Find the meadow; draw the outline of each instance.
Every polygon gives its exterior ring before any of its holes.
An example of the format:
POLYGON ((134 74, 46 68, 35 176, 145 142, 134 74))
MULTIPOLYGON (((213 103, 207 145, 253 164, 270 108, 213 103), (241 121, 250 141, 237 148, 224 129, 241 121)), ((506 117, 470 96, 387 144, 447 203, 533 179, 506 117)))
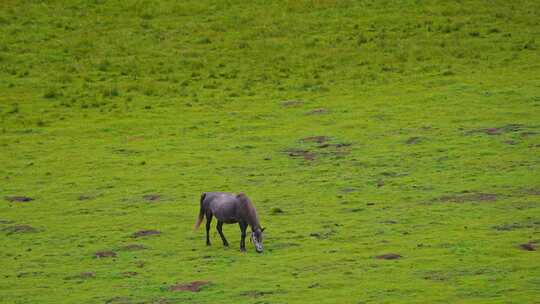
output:
POLYGON ((0 303, 7 303, 463 303, 538 303, 540 299, 540 8, 539 1, 160 1, 130 0, 30 1, 3 0, 0 4, 0 268, 0 303), (248 241, 246 254, 239 251, 240 232, 237 225, 223 226, 231 248, 223 248, 214 227, 211 248, 205 245, 204 229, 193 231, 202 191, 244 192, 253 200, 265 231, 265 252, 258 255, 248 241))

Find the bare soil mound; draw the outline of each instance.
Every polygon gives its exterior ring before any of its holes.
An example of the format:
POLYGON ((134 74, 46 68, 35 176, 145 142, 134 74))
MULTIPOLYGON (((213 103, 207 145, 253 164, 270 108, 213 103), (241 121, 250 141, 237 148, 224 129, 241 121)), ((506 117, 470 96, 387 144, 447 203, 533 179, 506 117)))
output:
POLYGON ((23 196, 8 196, 4 198, 10 202, 29 202, 35 199, 29 197, 23 196))
POLYGON ((141 237, 149 236, 154 235, 160 235, 161 233, 160 231, 156 230, 141 230, 139 231, 134 233, 132 236, 136 238, 141 237))
POLYGON ((39 231, 35 228, 31 226, 27 225, 15 225, 13 226, 9 226, 2 229, 2 231, 7 232, 5 233, 9 235, 13 234, 17 234, 30 233, 38 232, 39 231))
POLYGON ((116 257, 116 253, 113 251, 98 251, 100 252, 96 252, 95 255, 96 258, 101 258, 116 257))
POLYGON ((143 198, 144 199, 148 201, 159 201, 161 199, 161 195, 157 194, 146 194, 148 195, 144 195, 143 198))
POLYGON ((197 292, 201 291, 201 288, 206 285, 210 283, 211 282, 205 281, 192 281, 194 282, 186 283, 181 283, 171 286, 170 286, 169 290, 174 292, 183 291, 197 292))

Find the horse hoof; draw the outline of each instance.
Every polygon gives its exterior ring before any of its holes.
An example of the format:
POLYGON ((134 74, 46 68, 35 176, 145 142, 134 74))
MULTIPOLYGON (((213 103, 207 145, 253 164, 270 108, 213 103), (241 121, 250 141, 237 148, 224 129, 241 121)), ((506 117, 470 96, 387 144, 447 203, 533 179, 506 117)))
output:
POLYGON ((240 251, 245 253, 246 251, 246 249, 245 248, 241 248, 240 251))

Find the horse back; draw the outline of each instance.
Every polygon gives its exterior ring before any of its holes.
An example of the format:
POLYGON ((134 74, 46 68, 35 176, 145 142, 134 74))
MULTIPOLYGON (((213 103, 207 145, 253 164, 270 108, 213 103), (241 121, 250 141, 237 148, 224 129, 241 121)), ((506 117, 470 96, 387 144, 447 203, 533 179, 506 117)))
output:
POLYGON ((227 193, 221 192, 207 192, 204 199, 203 204, 204 208, 209 211, 220 220, 221 220, 227 223, 234 222, 233 220, 237 218, 237 213, 238 207, 240 202, 239 201, 234 194, 227 193))

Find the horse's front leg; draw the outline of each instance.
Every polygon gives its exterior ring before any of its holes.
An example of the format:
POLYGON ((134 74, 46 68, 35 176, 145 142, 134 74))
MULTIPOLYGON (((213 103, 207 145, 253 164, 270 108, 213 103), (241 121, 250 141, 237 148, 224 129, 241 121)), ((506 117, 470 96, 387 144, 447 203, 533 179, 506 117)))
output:
POLYGON ((222 231, 223 222, 219 220, 218 220, 217 224, 217 228, 216 226, 218 233, 219 233, 225 247, 227 247, 229 246, 228 242, 225 237, 222 231))
POLYGON ((241 232, 240 251, 244 252, 246 251, 245 244, 246 230, 248 225, 246 224, 248 223, 240 222, 239 223, 239 224, 241 232))

